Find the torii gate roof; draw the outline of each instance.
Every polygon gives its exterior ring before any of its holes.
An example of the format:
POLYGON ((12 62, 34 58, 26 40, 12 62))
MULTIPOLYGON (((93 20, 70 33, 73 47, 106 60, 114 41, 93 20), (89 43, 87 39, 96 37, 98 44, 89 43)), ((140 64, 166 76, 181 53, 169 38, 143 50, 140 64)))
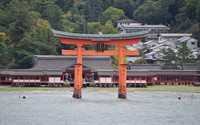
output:
POLYGON ((141 38, 146 37, 144 36, 150 32, 150 30, 146 30, 144 31, 131 33, 121 34, 86 34, 72 33, 60 31, 52 29, 51 31, 52 31, 55 37, 63 38, 74 39, 90 40, 91 41, 99 41, 97 42, 102 41, 103 43, 103 41, 120 40, 128 40, 136 38, 141 38))

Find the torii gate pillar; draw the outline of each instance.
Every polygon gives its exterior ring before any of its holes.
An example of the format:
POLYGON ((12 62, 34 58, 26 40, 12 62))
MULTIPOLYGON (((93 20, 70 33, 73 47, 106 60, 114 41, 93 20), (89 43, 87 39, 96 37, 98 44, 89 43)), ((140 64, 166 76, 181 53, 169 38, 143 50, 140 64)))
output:
POLYGON ((81 98, 82 96, 82 90, 81 92, 82 84, 82 64, 75 64, 74 66, 75 70, 75 74, 74 85, 74 92, 73 97, 76 98, 81 98))
POLYGON ((118 94, 118 98, 126 99, 127 98, 126 85, 126 75, 127 77, 126 69, 127 65, 125 64, 121 64, 119 68, 119 87, 118 94))
POLYGON ((126 70, 127 65, 126 64, 122 64, 124 63, 123 58, 124 54, 123 56, 123 45, 118 45, 118 56, 119 62, 118 60, 119 68, 119 87, 118 94, 118 98, 126 99, 127 98, 126 89, 126 73, 127 75, 126 70))
POLYGON ((77 64, 74 65, 75 72, 74 75, 75 73, 74 86, 74 92, 73 97, 76 98, 81 98, 82 96, 82 90, 81 92, 82 84, 82 46, 84 45, 80 44, 77 44, 77 64))

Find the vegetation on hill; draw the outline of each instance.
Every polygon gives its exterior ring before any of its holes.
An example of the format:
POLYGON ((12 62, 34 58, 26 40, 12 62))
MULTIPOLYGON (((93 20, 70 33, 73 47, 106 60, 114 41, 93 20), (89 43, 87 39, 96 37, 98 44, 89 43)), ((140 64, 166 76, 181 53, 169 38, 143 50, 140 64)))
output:
POLYGON ((59 41, 56 40, 50 30, 51 28, 64 31, 79 33, 117 33, 116 26, 118 20, 129 18, 143 23, 154 24, 160 24, 171 25, 172 31, 179 32, 192 32, 195 38, 200 39, 200 0, 0 0, 0 68, 27 68, 31 67, 32 55, 41 54, 60 54, 60 49, 64 47, 72 49, 75 47, 71 45, 61 45, 59 41))

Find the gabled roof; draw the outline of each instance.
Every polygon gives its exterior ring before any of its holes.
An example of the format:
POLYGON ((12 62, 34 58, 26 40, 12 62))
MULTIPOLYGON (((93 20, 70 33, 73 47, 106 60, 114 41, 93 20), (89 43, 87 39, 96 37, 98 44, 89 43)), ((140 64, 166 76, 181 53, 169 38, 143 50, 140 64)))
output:
POLYGON ((147 44, 145 45, 153 43, 158 43, 156 41, 152 40, 150 41, 148 41, 142 44, 147 44))
POLYGON ((164 25, 150 25, 146 24, 144 25, 140 24, 142 25, 128 24, 130 25, 126 24, 122 24, 121 26, 125 29, 132 29, 136 28, 139 29, 137 28, 144 29, 170 29, 170 28, 164 25))
POLYGON ((117 21, 119 23, 138 23, 138 22, 132 19, 125 19, 117 21))
POLYGON ((157 70, 161 69, 160 66, 161 65, 155 64, 131 64, 131 70, 157 70))
MULTIPOLYGON (((34 61, 34 67, 30 69, 55 69, 66 70, 66 68, 71 67, 73 67, 76 63, 77 57, 75 56, 67 56, 43 55, 36 55, 33 57, 34 61)), ((92 69, 115 69, 112 66, 112 61, 110 56, 83 56, 83 66, 88 67, 92 69)))
POLYGON ((129 75, 133 76, 131 75, 136 76, 148 76, 150 73, 149 74, 148 70, 127 70, 127 75, 129 75))
POLYGON ((20 75, 18 76, 23 75, 62 75, 63 72, 60 70, 39 70, 25 69, 7 69, 9 70, 4 70, 0 71, 0 74, 13 75, 20 75))
POLYGON ((184 63, 183 65, 183 69, 186 70, 196 70, 200 71, 200 63, 184 63))
POLYGON ((191 70, 151 70, 149 71, 155 75, 197 75, 197 71, 191 70))
POLYGON ((151 49, 153 49, 151 50, 162 47, 164 44, 159 44, 150 48, 151 49))
POLYGON ((189 37, 193 35, 190 33, 160 33, 159 35, 162 37, 189 37))
POLYGON ((166 49, 169 48, 173 49, 176 53, 177 49, 170 45, 164 44, 166 43, 162 43, 160 44, 159 44, 153 47, 149 48, 150 50, 159 49, 160 50, 164 48, 166 49))
POLYGON ((182 37, 176 41, 179 42, 184 42, 188 41, 191 42, 195 41, 196 43, 197 40, 191 37, 186 37, 188 36, 184 37, 182 37))

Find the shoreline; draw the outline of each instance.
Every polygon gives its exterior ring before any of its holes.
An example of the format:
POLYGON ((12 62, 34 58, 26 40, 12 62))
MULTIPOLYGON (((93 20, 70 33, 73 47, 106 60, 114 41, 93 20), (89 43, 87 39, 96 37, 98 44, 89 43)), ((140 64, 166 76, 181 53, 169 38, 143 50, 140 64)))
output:
MULTIPOLYGON (((200 86, 195 86, 177 85, 155 85, 153 86, 149 86, 141 88, 142 87, 137 88, 135 87, 127 88, 127 92, 141 91, 152 92, 157 92, 155 91, 162 92, 178 92, 195 93, 200 93, 200 86)), ((65 91, 72 90, 73 92, 73 87, 40 87, 16 87, 4 86, 0 86, 0 92, 4 92, 21 91, 65 91)), ((83 92, 84 90, 89 91, 105 91, 114 92, 118 92, 118 87, 88 87, 86 88, 82 88, 83 92)))

